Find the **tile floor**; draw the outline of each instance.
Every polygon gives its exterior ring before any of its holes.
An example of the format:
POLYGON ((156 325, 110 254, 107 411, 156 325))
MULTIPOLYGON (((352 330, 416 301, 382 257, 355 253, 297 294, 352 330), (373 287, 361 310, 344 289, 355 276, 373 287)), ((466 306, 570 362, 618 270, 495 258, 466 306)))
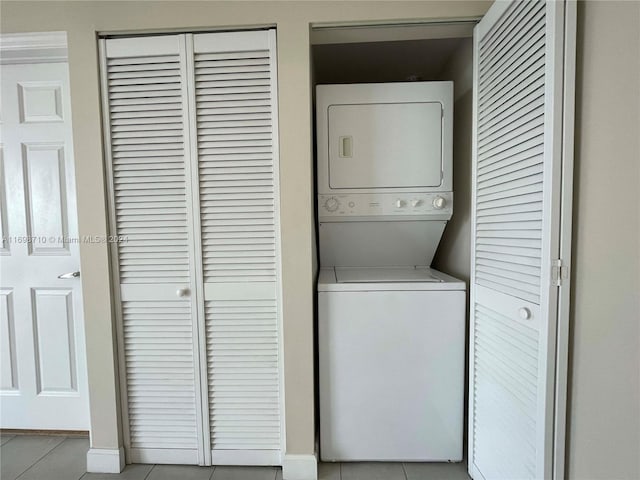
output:
MULTIPOLYGON (((5 480, 178 480, 282 480, 282 472, 280 468, 270 467, 210 467, 159 465, 128 465, 121 474, 90 474, 85 472, 88 439, 59 436, 21 436, 3 435, 1 439, 0 454, 0 479, 5 480)), ((426 463, 322 463, 319 466, 319 480, 469 480, 465 462, 456 464, 426 463)))

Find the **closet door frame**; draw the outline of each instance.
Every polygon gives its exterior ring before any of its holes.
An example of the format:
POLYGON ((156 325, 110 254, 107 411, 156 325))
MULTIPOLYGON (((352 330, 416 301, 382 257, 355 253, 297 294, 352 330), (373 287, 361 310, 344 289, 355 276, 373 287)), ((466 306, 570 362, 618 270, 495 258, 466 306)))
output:
MULTIPOLYGON (((183 87, 184 164, 186 180, 188 229, 190 238, 189 255, 191 312, 195 316, 193 334, 194 369, 196 393, 199 398, 195 406, 199 438, 197 463, 189 456, 166 451, 162 463, 212 465, 211 437, 209 414, 207 346, 204 304, 204 283, 202 259, 197 142, 197 124, 195 104, 195 81, 193 33, 181 33, 167 32, 167 36, 179 37, 181 68, 181 80, 183 87)), ((284 392, 284 374, 281 229, 280 216, 280 182, 277 59, 277 43, 276 30, 272 25, 263 28, 239 29, 238 33, 267 29, 269 37, 270 67, 271 77, 273 165, 276 262, 276 287, 280 429, 280 450, 273 455, 251 457, 248 462, 239 455, 237 464, 256 465, 281 465, 286 451, 284 392)), ((108 249, 111 274, 111 286, 114 302, 112 315, 115 320, 122 429, 126 458, 126 463, 150 463, 151 459, 131 448, 129 422, 122 300, 120 289, 120 265, 117 244, 111 242, 108 249)), ((103 152, 107 186, 108 231, 111 236, 117 234, 116 212, 108 92, 106 39, 115 37, 102 36, 98 39, 103 137, 103 152)), ((155 32, 151 35, 163 36, 165 32, 155 32)), ((119 38, 130 38, 130 34, 124 34, 119 38)), ((161 463, 155 457, 152 463, 161 463)))
POLYGON ((208 391, 208 376, 206 334, 202 262, 194 259, 202 259, 199 184, 199 174, 197 150, 197 124, 195 103, 193 35, 189 33, 181 35, 181 42, 184 47, 182 54, 187 75, 185 83, 186 95, 185 111, 187 115, 185 122, 185 139, 189 144, 190 155, 187 163, 189 175, 187 182, 190 193, 190 211, 188 215, 190 231, 194 232, 193 241, 194 256, 191 261, 195 278, 192 284, 193 288, 193 294, 197 300, 195 307, 198 336, 198 359, 199 371, 197 377, 201 393, 199 401, 201 444, 202 449, 201 458, 204 465, 212 465, 211 458, 208 395, 203 393, 208 391))

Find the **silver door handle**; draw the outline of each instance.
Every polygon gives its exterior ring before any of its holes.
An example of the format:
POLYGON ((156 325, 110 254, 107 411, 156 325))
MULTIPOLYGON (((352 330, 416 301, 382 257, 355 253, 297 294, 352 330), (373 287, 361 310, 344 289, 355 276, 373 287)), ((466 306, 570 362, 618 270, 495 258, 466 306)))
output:
POLYGON ((71 272, 59 275, 58 276, 57 278, 60 279, 71 279, 80 277, 80 271, 74 271, 76 272, 71 272))

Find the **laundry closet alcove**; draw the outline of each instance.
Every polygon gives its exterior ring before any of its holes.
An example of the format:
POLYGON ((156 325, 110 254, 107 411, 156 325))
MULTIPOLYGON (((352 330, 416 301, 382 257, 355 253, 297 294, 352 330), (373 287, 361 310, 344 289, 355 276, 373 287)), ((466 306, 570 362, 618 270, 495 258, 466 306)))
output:
POLYGON ((279 221, 276 48, 275 30, 102 38, 100 44, 106 168, 109 185, 110 233, 121 239, 111 247, 113 288, 115 294, 121 392, 126 454, 128 463, 281 465, 283 447, 281 323, 281 293, 279 221))

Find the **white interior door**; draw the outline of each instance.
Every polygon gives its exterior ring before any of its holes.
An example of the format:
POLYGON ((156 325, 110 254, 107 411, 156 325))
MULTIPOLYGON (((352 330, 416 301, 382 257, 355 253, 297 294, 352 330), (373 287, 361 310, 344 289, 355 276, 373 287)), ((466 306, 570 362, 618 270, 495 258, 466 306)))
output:
POLYGON ((118 321, 126 447, 128 462, 204 464, 201 427, 202 421, 196 298, 195 294, 194 242, 191 221, 190 163, 186 85, 185 41, 182 35, 130 39, 116 39, 103 42, 103 91, 106 111, 109 115, 105 130, 109 161, 112 221, 111 230, 123 239, 114 248, 114 269, 119 287, 115 293, 119 298, 118 321))
POLYGON ((191 98, 197 144, 197 172, 193 179, 199 190, 196 205, 199 215, 194 221, 200 234, 199 250, 202 268, 202 289, 204 329, 206 336, 208 400, 208 434, 213 464, 280 464, 282 439, 281 397, 280 282, 279 253, 277 95, 275 31, 263 31, 200 34, 187 37, 188 53, 193 49, 195 87, 191 98))
POLYGON ((474 478, 495 479, 552 478, 554 397, 558 287, 556 280, 559 255, 562 180, 564 28, 565 3, 537 1, 496 2, 475 29, 474 82, 474 143, 470 363, 469 471, 474 478))
POLYGON ((78 276, 59 280, 58 275, 79 271, 79 245, 76 210, 68 67, 66 63, 42 63, 44 64, 1 65, 2 100, 0 134, 0 219, 3 239, 0 248, 0 327, 1 343, 0 428, 19 429, 89 430, 87 381, 81 285, 78 276))
POLYGON ((106 143, 110 184, 111 231, 123 238, 112 250, 119 299, 118 320, 127 456, 129 462, 215 464, 281 464, 280 299, 279 272, 275 32, 258 31, 101 40, 106 143))

